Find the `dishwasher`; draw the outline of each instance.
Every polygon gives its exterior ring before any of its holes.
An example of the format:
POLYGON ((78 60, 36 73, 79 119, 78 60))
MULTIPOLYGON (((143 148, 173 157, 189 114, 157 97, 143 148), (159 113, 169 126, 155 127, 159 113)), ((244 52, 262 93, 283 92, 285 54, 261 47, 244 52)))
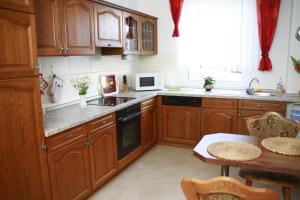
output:
POLYGON ((198 97, 193 97, 171 96, 162 96, 162 115, 163 131, 162 129, 163 135, 163 139, 165 142, 185 144, 188 145, 194 145, 198 142, 201 137, 201 112, 202 98, 198 97))
MULTIPOLYGON (((298 122, 299 124, 300 122, 300 103, 288 103, 286 109, 286 114, 287 118, 292 119, 298 122)), ((297 136, 297 138, 300 138, 300 131, 297 136)))

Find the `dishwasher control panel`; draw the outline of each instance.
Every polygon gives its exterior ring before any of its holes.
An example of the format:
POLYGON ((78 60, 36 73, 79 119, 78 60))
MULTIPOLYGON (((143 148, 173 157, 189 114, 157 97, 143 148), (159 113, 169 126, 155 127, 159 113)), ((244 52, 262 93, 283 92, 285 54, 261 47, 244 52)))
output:
POLYGON ((162 99, 162 104, 165 105, 179 106, 194 107, 201 107, 202 103, 202 98, 200 97, 192 97, 174 96, 163 96, 162 99))

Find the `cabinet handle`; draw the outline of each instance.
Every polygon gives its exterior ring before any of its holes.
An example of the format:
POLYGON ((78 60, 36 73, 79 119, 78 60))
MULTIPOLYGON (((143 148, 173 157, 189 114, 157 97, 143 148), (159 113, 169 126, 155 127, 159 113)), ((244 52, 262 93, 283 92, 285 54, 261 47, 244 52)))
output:
POLYGON ((238 113, 238 117, 241 117, 241 113, 238 113))
POLYGON ((111 44, 108 44, 109 47, 111 47, 111 44))
POLYGON ((261 105, 257 105, 258 108, 263 108, 263 106, 261 105))
POLYGON ((37 74, 39 74, 40 69, 40 65, 39 64, 35 64, 37 65, 34 65, 34 69, 37 74))
POLYGON ((59 53, 63 53, 64 49, 63 47, 57 49, 61 52, 59 53))
POLYGON ((94 141, 90 139, 88 139, 85 143, 86 146, 88 147, 92 145, 93 143, 94 145, 94 141))
POLYGON ((64 54, 66 55, 68 50, 70 49, 67 47, 65 47, 64 50, 64 54))
POLYGON ((74 135, 72 134, 70 134, 64 137, 65 140, 69 140, 74 138, 74 135))

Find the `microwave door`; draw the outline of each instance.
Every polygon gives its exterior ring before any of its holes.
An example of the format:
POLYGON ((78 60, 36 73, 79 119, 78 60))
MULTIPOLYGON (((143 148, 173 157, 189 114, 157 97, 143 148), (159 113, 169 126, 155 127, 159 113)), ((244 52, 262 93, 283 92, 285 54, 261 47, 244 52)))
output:
POLYGON ((139 88, 142 90, 153 90, 157 89, 156 84, 157 81, 155 76, 150 76, 152 77, 139 77, 139 88))

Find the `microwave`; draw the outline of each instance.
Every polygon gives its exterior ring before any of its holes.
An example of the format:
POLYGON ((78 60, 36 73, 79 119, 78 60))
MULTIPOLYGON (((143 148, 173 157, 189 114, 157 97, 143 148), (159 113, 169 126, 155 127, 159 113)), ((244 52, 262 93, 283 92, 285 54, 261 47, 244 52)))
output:
POLYGON ((132 89, 136 91, 156 90, 160 90, 164 89, 164 77, 162 74, 158 73, 137 73, 132 75, 132 89))

